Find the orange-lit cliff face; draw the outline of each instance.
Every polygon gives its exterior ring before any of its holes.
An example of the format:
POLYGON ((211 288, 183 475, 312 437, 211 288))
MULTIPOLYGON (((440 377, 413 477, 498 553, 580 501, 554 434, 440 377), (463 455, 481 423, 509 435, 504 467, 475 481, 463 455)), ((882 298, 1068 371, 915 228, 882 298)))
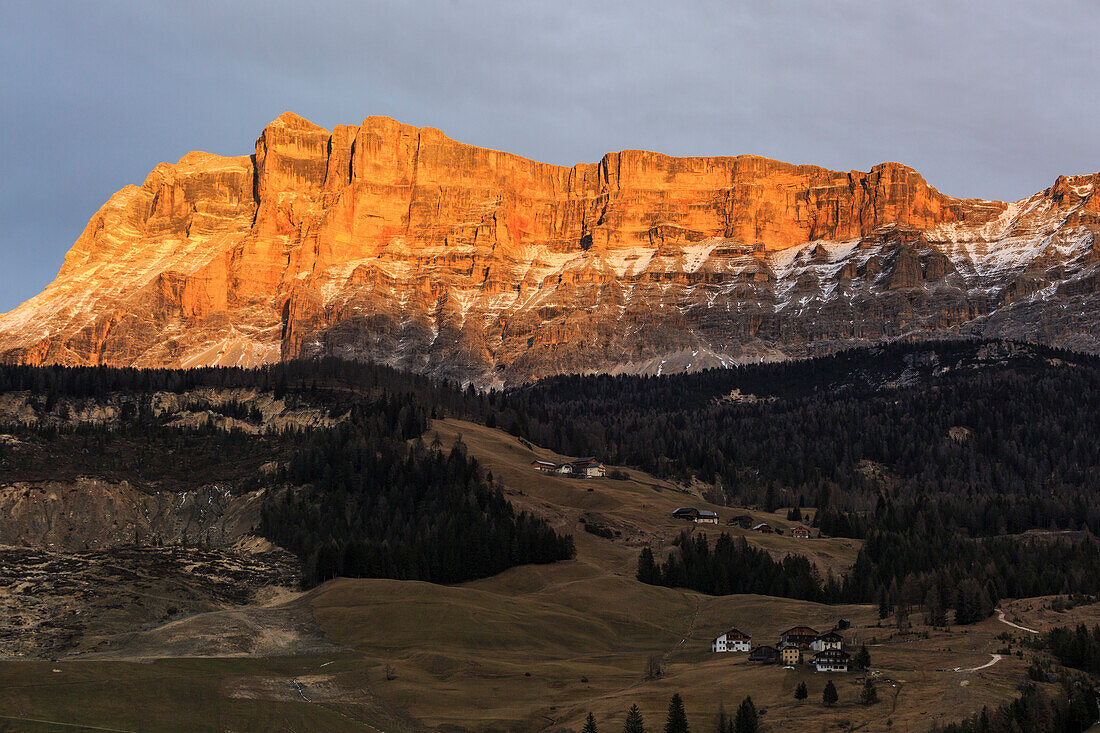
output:
POLYGON ((1099 201, 1093 196, 1100 175, 1060 178, 1050 189, 1015 203, 955 199, 941 194, 906 166, 888 163, 864 172, 842 173, 753 157, 677 158, 637 150, 608 154, 599 163, 563 168, 452 141, 439 131, 375 117, 330 132, 288 112, 267 126, 256 143, 255 155, 227 158, 198 152, 156 167, 140 187, 126 186, 95 215, 44 292, 0 318, 0 358, 30 363, 184 366, 258 363, 328 354, 379 361, 484 385, 512 383, 563 371, 664 372, 813 353, 855 343, 912 335, 974 334, 1001 335, 1096 350, 1099 201))

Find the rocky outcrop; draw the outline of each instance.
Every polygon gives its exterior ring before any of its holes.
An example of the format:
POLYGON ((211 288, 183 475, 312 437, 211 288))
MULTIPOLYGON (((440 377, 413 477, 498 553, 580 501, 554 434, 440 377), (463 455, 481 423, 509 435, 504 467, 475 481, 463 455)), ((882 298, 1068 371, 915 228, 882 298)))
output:
POLYGON ((153 366, 244 365, 327 354, 373 360, 486 386, 511 384, 558 372, 627 371, 662 372, 810 354, 856 343, 910 336, 959 334, 1000 335, 1097 351, 1098 175, 1065 177, 1028 199, 1012 203, 957 199, 941 194, 914 171, 895 162, 846 173, 746 156, 681 159, 638 150, 610 153, 598 163, 561 167, 455 142, 439 131, 375 117, 330 132, 288 112, 263 129, 252 156, 226 158, 198 152, 156 167, 143 184, 122 189, 94 216, 45 291, 0 319, 0 358, 16 362, 153 366))
POLYGON ((0 544, 63 551, 98 550, 129 545, 176 545, 199 544, 209 547, 226 547, 249 535, 259 523, 262 492, 238 495, 214 485, 184 492, 142 492, 123 482, 118 484, 82 478, 75 482, 0 483, 0 511, 5 520, 0 524, 0 544))

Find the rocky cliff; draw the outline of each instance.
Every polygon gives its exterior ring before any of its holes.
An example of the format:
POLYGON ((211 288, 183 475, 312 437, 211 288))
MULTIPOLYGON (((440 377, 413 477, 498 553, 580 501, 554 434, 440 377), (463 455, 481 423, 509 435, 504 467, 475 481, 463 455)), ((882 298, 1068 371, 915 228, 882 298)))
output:
POLYGON ((326 354, 373 360, 486 386, 512 384, 558 372, 665 372, 810 354, 859 343, 921 335, 997 335, 1097 351, 1100 202, 1094 195, 1100 176, 1060 177, 1051 187, 1017 203, 957 199, 941 194, 912 169, 893 163, 845 173, 748 156, 681 159, 638 150, 607 154, 599 163, 560 167, 452 141, 439 131, 376 117, 329 131, 287 112, 263 129, 252 156, 223 157, 197 152, 155 168, 142 185, 119 190, 92 219, 67 256, 57 278, 42 293, 0 318, 0 359, 18 362, 154 366, 245 365, 326 354))

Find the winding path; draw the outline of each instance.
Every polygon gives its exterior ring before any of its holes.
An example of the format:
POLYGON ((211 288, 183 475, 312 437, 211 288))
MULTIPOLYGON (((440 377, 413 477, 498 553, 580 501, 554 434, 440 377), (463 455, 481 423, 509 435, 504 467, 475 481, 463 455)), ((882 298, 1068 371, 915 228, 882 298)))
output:
POLYGON ((1003 655, 996 653, 991 653, 991 660, 982 665, 970 668, 956 670, 959 672, 973 672, 982 670, 991 667, 1001 660, 1003 655))
POLYGON ((1038 631, 1027 627, 1022 626, 1007 620, 1003 611, 998 607, 995 612, 999 621, 1009 626, 1019 630, 1033 634, 1038 634, 1038 631))

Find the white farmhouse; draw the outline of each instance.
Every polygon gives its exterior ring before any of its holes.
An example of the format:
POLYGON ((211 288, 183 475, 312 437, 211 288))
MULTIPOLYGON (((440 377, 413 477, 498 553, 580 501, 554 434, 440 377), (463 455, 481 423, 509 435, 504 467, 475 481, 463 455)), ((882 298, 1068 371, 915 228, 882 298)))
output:
POLYGON ((813 651, 818 652, 834 650, 837 651, 842 650, 843 644, 843 637, 834 631, 830 631, 818 635, 813 641, 810 646, 813 651))
POLYGON ((606 476, 606 470, 603 464, 593 457, 588 457, 573 461, 570 465, 572 475, 582 478, 602 478, 606 476))
POLYGON ((837 650, 829 650, 816 653, 809 663, 819 672, 848 672, 851 662, 850 655, 843 651, 837 650))
POLYGON ((735 628, 732 628, 715 638, 712 643, 712 652, 749 652, 750 648, 751 634, 744 633, 735 628))

